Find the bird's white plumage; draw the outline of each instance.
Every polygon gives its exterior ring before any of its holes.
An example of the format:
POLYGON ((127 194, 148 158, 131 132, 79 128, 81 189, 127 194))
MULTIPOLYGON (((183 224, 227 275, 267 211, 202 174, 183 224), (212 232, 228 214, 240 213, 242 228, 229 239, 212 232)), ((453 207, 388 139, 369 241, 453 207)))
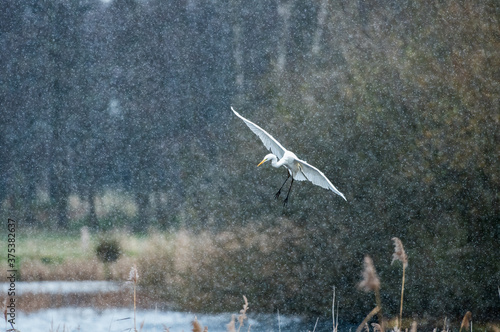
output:
POLYGON ((275 139, 269 134, 259 126, 243 117, 238 113, 231 107, 232 111, 241 119, 242 119, 245 123, 261 140, 267 149, 268 149, 280 159, 281 159, 287 150, 275 139))
POLYGON ((243 117, 231 107, 232 111, 259 137, 264 144, 266 148, 270 150, 273 154, 269 154, 265 156, 263 161, 259 165, 267 161, 272 161, 272 166, 277 168, 283 166, 287 169, 294 180, 303 181, 309 181, 318 186, 332 191, 346 200, 345 196, 340 192, 320 170, 304 161, 299 159, 294 153, 285 149, 279 142, 263 129, 257 125, 243 117))
MULTIPOLYGON (((331 190, 343 198, 347 201, 345 197, 330 181, 320 170, 304 161, 299 161, 301 168, 301 172, 306 178, 308 180, 314 184, 323 188, 331 190)), ((298 178, 295 179, 299 180, 298 178)))

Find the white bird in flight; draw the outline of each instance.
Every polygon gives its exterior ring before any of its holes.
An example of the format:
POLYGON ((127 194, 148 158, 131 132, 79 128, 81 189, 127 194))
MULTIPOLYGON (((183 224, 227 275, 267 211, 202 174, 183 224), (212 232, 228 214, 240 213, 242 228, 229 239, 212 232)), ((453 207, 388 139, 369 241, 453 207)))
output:
POLYGON ((267 154, 261 162, 256 166, 259 166, 268 161, 272 161, 272 166, 276 168, 283 166, 287 169, 288 177, 275 195, 276 199, 280 196, 281 190, 289 178, 292 177, 291 184, 283 204, 286 205, 294 180, 303 181, 307 180, 318 186, 332 191, 346 200, 345 196, 338 190, 336 188, 322 172, 315 167, 300 159, 292 152, 287 150, 274 138, 268 133, 260 127, 242 116, 231 107, 232 111, 258 136, 265 146, 268 149, 273 153, 267 154))

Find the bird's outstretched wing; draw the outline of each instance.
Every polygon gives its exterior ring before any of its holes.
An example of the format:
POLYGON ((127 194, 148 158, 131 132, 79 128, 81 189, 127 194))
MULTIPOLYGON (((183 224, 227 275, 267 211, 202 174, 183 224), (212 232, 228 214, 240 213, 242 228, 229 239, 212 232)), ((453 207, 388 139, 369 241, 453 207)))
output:
POLYGON ((286 150, 279 142, 268 133, 260 127, 252 122, 243 117, 238 113, 231 107, 232 111, 241 119, 242 119, 245 123, 261 140, 265 146, 269 150, 280 159, 282 158, 286 150))
POLYGON ((330 181, 320 170, 304 161, 298 159, 299 167, 299 173, 304 176, 302 177, 298 176, 294 178, 300 181, 305 179, 303 177, 314 184, 323 188, 331 190, 343 198, 347 201, 345 197, 330 181))

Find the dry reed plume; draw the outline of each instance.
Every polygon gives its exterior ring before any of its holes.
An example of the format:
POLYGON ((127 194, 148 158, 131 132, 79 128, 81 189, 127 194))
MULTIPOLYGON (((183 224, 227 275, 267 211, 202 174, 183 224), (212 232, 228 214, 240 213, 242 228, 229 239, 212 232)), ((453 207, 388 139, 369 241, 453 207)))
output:
POLYGON ((198 321, 196 315, 194 319, 192 322, 193 327, 192 332, 208 332, 208 328, 206 325, 202 331, 201 325, 198 321))
POLYGON ((372 259, 368 256, 365 256, 364 261, 364 269, 362 275, 363 279, 358 285, 359 288, 367 292, 372 291, 377 292, 380 288, 380 281, 375 270, 372 259))
POLYGON ((248 302, 246 296, 243 295, 244 302, 243 309, 240 310, 240 313, 238 317, 239 326, 238 331, 239 332, 241 328, 243 325, 244 320, 247 319, 246 312, 248 309, 248 302))
POLYGON ((402 319, 403 303, 404 288, 405 280, 405 270, 408 265, 408 259, 406 254, 402 243, 400 239, 396 237, 393 237, 392 240, 394 243, 395 250, 393 254, 393 258, 391 264, 395 262, 395 261, 399 261, 401 262, 403 266, 402 285, 401 293, 400 308, 400 312, 398 324, 398 330, 401 330, 402 319))
POLYGON ((376 294, 375 295, 377 305, 368 315, 358 327, 356 332, 360 332, 370 319, 377 313, 379 317, 379 322, 381 326, 382 331, 385 331, 384 327, 383 316, 381 311, 380 288, 380 281, 377 274, 372 260, 369 256, 365 256, 364 261, 364 269, 362 275, 363 279, 358 285, 359 288, 367 292, 372 291, 376 294))
MULTIPOLYGON (((239 326, 237 331, 235 326, 236 322, 235 315, 233 314, 230 322, 226 325, 227 327, 227 331, 230 332, 239 332, 242 326, 243 326, 244 320, 248 318, 246 315, 246 313, 249 307, 247 298, 243 295, 244 302, 243 307, 240 311, 240 315, 239 313, 238 318, 239 326)), ((248 331, 250 331, 251 324, 250 326, 249 324, 248 331)))
MULTIPOLYGON (((468 329, 472 322, 472 313, 469 311, 467 311, 463 318, 459 331, 460 332, 463 330, 461 329, 465 327, 466 331, 468 329)), ((471 327, 471 332, 472 330, 472 325, 471 327)))

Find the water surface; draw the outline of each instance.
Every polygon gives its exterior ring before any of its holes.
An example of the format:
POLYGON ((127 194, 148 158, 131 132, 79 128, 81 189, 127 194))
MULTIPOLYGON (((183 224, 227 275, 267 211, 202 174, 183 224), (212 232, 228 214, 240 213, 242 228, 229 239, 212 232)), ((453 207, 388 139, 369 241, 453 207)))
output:
MULTIPOLYGON (((114 332, 133 331, 134 323, 134 312, 130 303, 124 303, 123 307, 119 308, 113 307, 101 309, 85 306, 81 307, 73 306, 54 308, 47 308, 26 312, 16 310, 16 324, 13 326, 21 332, 78 331, 103 332, 114 332)), ((145 332, 164 331, 167 327, 171 332, 192 331, 192 322, 196 316, 202 327, 207 326, 209 332, 221 332, 226 331, 232 315, 238 313, 208 314, 201 314, 189 312, 179 312, 153 309, 147 310, 141 309, 136 312, 136 322, 137 330, 143 324, 141 331, 145 332)), ((67 296, 74 294, 112 293, 121 291, 127 285, 123 283, 104 281, 42 281, 38 282, 15 282, 17 304, 23 299, 23 295, 32 294, 56 296, 67 296)), ((248 331, 249 324, 251 324, 250 331, 257 332, 280 331, 312 331, 314 327, 314 322, 305 322, 300 317, 280 315, 279 320, 277 314, 253 314, 249 311, 248 317, 240 331, 248 331)), ((318 324, 316 331, 331 331, 331 322, 322 321, 318 324)), ((7 294, 10 283, 0 283, 0 290, 2 294, 7 294)))

